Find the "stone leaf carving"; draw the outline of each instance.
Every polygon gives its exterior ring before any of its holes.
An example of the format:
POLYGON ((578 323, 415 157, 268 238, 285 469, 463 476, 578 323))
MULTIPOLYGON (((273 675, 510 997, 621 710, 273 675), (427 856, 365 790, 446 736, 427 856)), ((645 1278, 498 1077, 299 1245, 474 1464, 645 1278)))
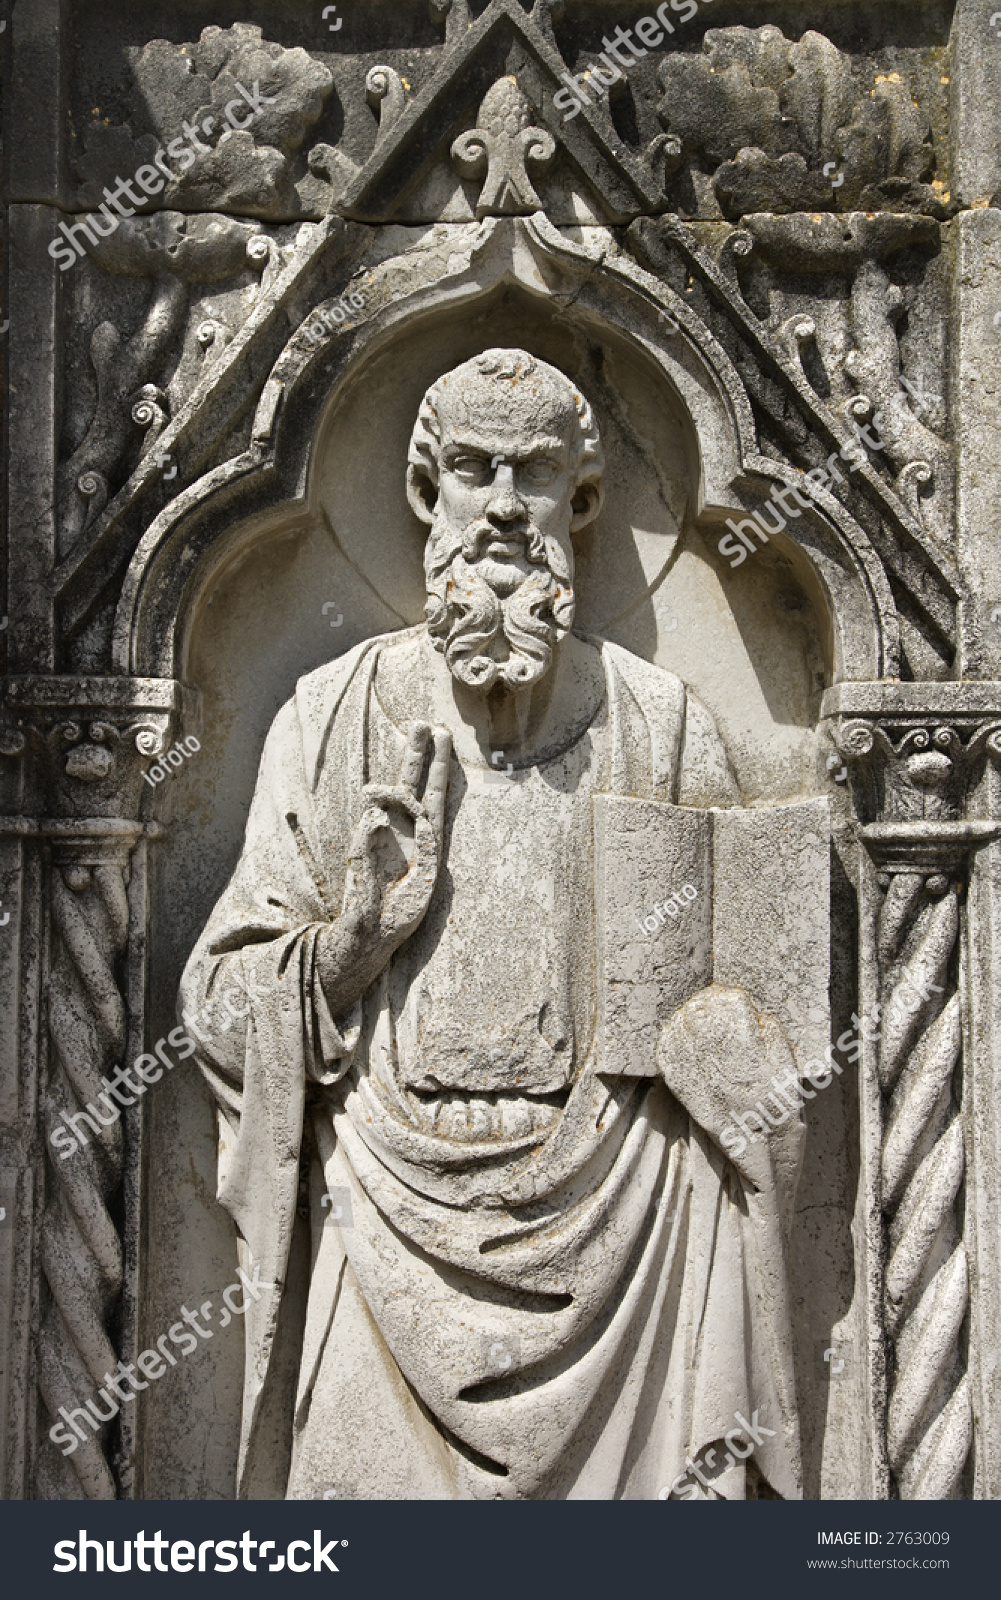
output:
POLYGON ((65 553, 103 510, 116 472, 128 450, 137 426, 145 430, 143 450, 151 449, 166 423, 166 398, 151 380, 158 376, 181 335, 189 305, 190 285, 230 279, 249 265, 264 265, 267 255, 254 247, 258 235, 253 225, 222 216, 187 217, 180 213, 162 212, 153 217, 125 221, 89 249, 92 256, 108 273, 152 279, 152 293, 142 325, 129 339, 110 321, 101 322, 92 335, 90 351, 98 385, 97 407, 84 437, 60 471, 59 508, 61 550, 65 553))
MULTIPOLYGON (((75 161, 87 202, 99 205, 104 186, 130 176, 160 153, 176 177, 149 206, 188 210, 230 210, 263 217, 287 218, 314 209, 297 194, 292 168, 308 131, 317 123, 334 86, 331 72, 302 50, 264 41, 261 27, 239 22, 230 28, 205 27, 197 44, 174 45, 163 39, 152 40, 134 57, 133 70, 142 101, 156 132, 135 134, 130 124, 109 126, 95 120, 83 132, 84 151, 75 161), (183 132, 187 121, 195 136, 183 132)), ((312 187, 312 180, 303 172, 299 179, 312 187)))
POLYGON ((949 447, 937 427, 944 421, 945 379, 929 376, 927 358, 922 361, 923 371, 906 370, 899 337, 920 296, 905 272, 897 275, 891 258, 909 250, 913 262, 939 246, 940 228, 936 219, 905 214, 779 215, 763 213, 745 217, 743 226, 724 243, 719 257, 736 281, 748 280, 748 299, 760 305, 765 316, 773 298, 788 310, 787 273, 848 279, 843 302, 829 300, 821 311, 808 295, 802 298, 803 311, 784 317, 777 330, 787 361, 839 416, 847 438, 857 436, 860 425, 872 425, 867 441, 872 462, 892 475, 894 489, 915 524, 945 543, 950 538, 953 518, 952 468, 949 447))
MULTIPOLYGON (((400 74, 391 66, 379 63, 368 72, 365 82, 367 104, 378 117, 378 129, 371 157, 376 158, 385 148, 391 134, 407 108, 407 94, 400 74)), ((361 170, 361 165, 344 150, 321 142, 309 150, 309 171, 321 182, 329 186, 328 209, 335 209, 343 195, 348 192, 361 170)))
POLYGON ((378 110, 379 125, 375 149, 379 149, 405 110, 406 104, 406 93, 401 77, 391 66, 378 65, 370 70, 366 78, 366 99, 373 110, 378 110))
POLYGON ((824 214, 814 217, 758 216, 729 236, 716 263, 702 250, 693 248, 690 230, 675 218, 637 221, 628 236, 641 261, 670 283, 689 281, 685 299, 734 355, 759 428, 771 451, 803 470, 825 463, 831 449, 849 448, 858 464, 834 490, 864 527, 878 529, 878 557, 913 599, 921 635, 948 661, 955 648, 955 609, 960 580, 947 553, 926 536, 923 525, 887 479, 883 456, 860 445, 837 399, 852 400, 847 385, 833 396, 816 361, 809 377, 802 361, 791 357, 789 341, 822 343, 822 357, 841 382, 842 354, 850 331, 848 301, 804 300, 804 311, 790 318, 784 311, 770 321, 767 300, 759 320, 737 285, 737 262, 748 262, 760 250, 779 283, 778 305, 796 302, 778 275, 789 272, 853 272, 868 250, 891 253, 901 240, 938 237, 938 225, 933 219, 888 214, 840 219, 824 214), (921 569, 936 575, 926 585, 910 562, 919 547, 921 569), (839 268, 838 249, 848 251, 839 268), (807 304, 816 315, 806 316, 807 304))
POLYGON ((108 819, 135 814, 146 794, 142 781, 145 765, 159 757, 184 726, 194 726, 198 716, 197 699, 169 680, 90 679, 81 680, 10 677, 7 684, 0 736, 0 753, 18 754, 28 747, 35 770, 64 815, 108 819))
POLYGON ((924 721, 914 726, 870 723, 860 720, 844 722, 835 732, 836 747, 855 772, 860 791, 862 815, 897 821, 955 822, 963 815, 973 779, 985 758, 998 761, 1001 726, 989 720, 974 728, 924 721))
POLYGON ((657 73, 665 96, 658 111, 663 125, 682 139, 690 167, 707 169, 712 175, 712 192, 724 215, 735 218, 757 211, 888 209, 921 212, 944 219, 953 212, 939 186, 931 185, 936 161, 927 118, 915 105, 910 87, 895 73, 879 78, 869 94, 860 93, 850 57, 813 29, 793 43, 774 25, 757 28, 736 27, 706 31, 702 56, 675 52, 664 58, 657 73))
POLYGON ((870 260, 859 270, 852 288, 851 317, 855 346, 845 358, 845 372, 860 391, 861 410, 878 416, 886 456, 897 474, 896 487, 914 515, 942 539, 950 536, 951 498, 947 493, 951 483, 951 456, 947 444, 920 419, 913 404, 904 399, 901 381, 902 368, 898 327, 906 311, 905 291, 890 282, 885 266, 870 260), (939 491, 926 516, 924 495, 934 490, 939 491))

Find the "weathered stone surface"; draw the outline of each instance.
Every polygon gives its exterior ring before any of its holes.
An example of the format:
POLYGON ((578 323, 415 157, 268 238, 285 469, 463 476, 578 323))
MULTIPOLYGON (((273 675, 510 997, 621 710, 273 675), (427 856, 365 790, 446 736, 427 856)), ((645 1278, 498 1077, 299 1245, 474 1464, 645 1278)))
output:
POLYGON ((266 1, 224 26, 197 5, 15 1, 6 32, 8 498, 0 757, 0 1432, 7 1498, 304 1496, 999 1498, 996 1060, 1001 618, 993 353, 998 340, 998 33, 988 7, 812 4, 748 27, 691 0, 641 16, 607 0, 364 0, 324 18, 266 1), (104 1375, 165 1339, 174 1359, 132 1403, 104 1375), (776 1431, 741 1464, 726 1441, 737 1408, 776 1431), (214 1334, 189 1353, 171 1334, 189 1305, 212 1305, 214 1334), (270 1363, 267 1316, 283 1314, 270 1363), (689 1245, 670 1233, 687 1205, 689 1245))

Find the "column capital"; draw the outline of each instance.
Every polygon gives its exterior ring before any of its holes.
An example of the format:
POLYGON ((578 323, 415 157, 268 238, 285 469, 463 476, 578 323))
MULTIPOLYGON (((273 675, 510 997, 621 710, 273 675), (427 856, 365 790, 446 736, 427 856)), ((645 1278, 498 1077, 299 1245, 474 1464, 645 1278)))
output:
MULTIPOLYGON (((26 758, 20 784, 7 787, 11 810, 28 811, 42 809, 32 798, 46 796, 46 810, 54 805, 67 818, 91 818, 85 825, 93 829, 98 819, 111 820, 137 816, 141 806, 143 762, 154 762, 183 728, 197 725, 200 696, 176 680, 126 677, 103 678, 54 676, 9 676, 0 687, 0 755, 26 758)), ((42 829, 55 828, 55 818, 42 829)))
MULTIPOLYGON (((884 682, 839 684, 825 693, 822 709, 833 743, 851 772, 858 816, 864 824, 918 822, 957 823, 966 815, 970 794, 985 758, 1001 758, 1001 682, 923 683, 884 682)), ((909 844, 930 846, 930 836, 914 836, 909 844)), ((903 834, 897 844, 906 845, 903 834)))

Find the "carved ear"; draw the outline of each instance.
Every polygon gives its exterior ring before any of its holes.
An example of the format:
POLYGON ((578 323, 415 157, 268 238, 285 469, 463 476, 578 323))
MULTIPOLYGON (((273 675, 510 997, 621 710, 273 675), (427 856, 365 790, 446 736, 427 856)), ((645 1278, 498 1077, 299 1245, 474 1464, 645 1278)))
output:
POLYGON ((574 494, 572 501, 572 517, 570 527, 571 533, 579 532, 595 520, 599 513, 603 502, 603 491, 600 484, 592 481, 580 484, 574 494))
POLYGON ((425 467, 413 463, 408 466, 407 475, 407 489, 408 499, 412 508, 421 521, 430 527, 434 518, 434 511, 438 496, 438 487, 425 467))

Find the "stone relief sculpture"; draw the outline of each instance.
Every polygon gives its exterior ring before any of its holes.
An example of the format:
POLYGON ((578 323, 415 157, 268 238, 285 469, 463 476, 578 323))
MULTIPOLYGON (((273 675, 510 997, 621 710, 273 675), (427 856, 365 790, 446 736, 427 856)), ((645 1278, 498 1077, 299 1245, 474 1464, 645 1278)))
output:
POLYGON ((801 1494, 783 1236, 799 1164, 799 1120, 742 1163, 728 1161, 720 1129, 790 1056, 785 1039, 740 990, 708 987, 688 1001, 659 1041, 659 1083, 620 1077, 624 1063, 596 1058, 597 961, 592 800, 602 794, 725 807, 737 792, 712 718, 674 675, 574 633, 574 536, 594 520, 601 503, 602 447, 591 406, 560 372, 522 350, 490 350, 443 376, 424 397, 410 449, 408 497, 427 527, 427 624, 366 643, 302 681, 269 734, 240 865, 188 963, 183 1009, 197 1015, 235 983, 250 1001, 246 1024, 198 1052, 224 1122, 221 1196, 270 1289, 249 1327, 240 1492, 283 1487, 282 1410, 292 1439, 288 1496, 383 1498, 650 1498, 679 1479, 687 1495, 801 1494), (291 1320, 279 1303, 303 1291, 294 1231, 300 1166, 309 1189, 309 1283, 295 1395, 273 1400, 291 1320), (767 1417, 752 1445, 727 1452, 724 1436, 756 1422, 767 1417), (509 764, 494 782, 494 751, 509 764))
POLYGON ((5 1497, 862 1498, 1001 1498, 1001 1411, 996 1392, 999 989, 994 950, 1001 839, 1001 583, 992 532, 1001 489, 994 380, 1001 313, 1001 88, 990 8, 811 5, 743 27, 690 0, 630 18, 601 0, 408 0, 309 19, 269 0, 229 27, 114 1, 15 0, 0 45, 9 54, 7 252, 0 349, 9 379, 0 740, 0 1445, 5 1497), (111 1377, 234 1279, 236 1247, 266 1292, 187 1360, 127 1400, 111 1377), (110 1088, 137 1061, 159 1076, 122 1104, 110 1088))

